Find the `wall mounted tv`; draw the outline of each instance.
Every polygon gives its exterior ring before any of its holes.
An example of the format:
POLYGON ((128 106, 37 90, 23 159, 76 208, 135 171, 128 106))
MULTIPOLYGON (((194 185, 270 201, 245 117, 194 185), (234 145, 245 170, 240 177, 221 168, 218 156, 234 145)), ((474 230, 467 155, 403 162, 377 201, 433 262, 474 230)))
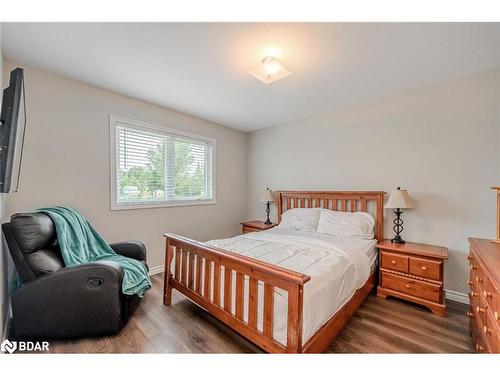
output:
POLYGON ((26 120, 26 116, 24 90, 23 69, 17 68, 11 72, 9 86, 3 92, 2 106, 0 118, 0 193, 6 193, 14 192, 18 189, 24 139, 26 120))

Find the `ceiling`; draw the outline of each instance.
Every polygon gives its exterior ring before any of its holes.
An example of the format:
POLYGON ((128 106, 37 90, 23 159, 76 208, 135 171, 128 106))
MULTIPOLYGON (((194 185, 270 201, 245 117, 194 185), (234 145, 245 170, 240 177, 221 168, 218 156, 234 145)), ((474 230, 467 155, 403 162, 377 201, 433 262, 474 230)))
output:
POLYGON ((243 131, 249 131, 294 121, 314 115, 332 111, 407 90, 426 86, 465 75, 490 69, 500 66, 500 23, 237 23, 2 23, 2 47, 7 58, 21 64, 37 67, 103 88, 190 114, 243 131), (269 48, 273 48, 284 65, 292 71, 292 75, 266 86, 247 73, 260 62, 269 48))

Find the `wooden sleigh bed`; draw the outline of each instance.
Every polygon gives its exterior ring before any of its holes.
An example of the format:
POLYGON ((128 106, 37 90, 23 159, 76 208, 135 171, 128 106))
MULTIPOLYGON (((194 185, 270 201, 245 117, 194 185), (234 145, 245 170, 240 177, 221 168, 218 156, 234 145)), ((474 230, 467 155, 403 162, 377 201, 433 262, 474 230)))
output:
MULTIPOLYGON (((164 291, 164 305, 171 305, 172 290, 175 289, 218 319, 269 353, 315 353, 324 352, 340 332, 375 285, 375 272, 372 273, 366 282, 340 310, 316 331, 310 339, 303 343, 303 285, 310 280, 309 276, 212 246, 174 234, 165 234, 166 244, 164 291), (273 337, 274 305, 274 293, 275 287, 287 291, 287 320, 286 345, 279 342, 273 337), (262 330, 257 329, 259 307, 258 288, 259 282, 264 283, 262 305, 262 330), (248 277, 248 293, 244 293, 245 277, 248 277), (247 320, 244 320, 244 305, 248 306, 247 320), (221 269, 224 276, 222 282, 221 269), (245 295, 249 300, 244 301, 245 295), (234 300, 232 294, 235 290, 234 300)), ((375 239, 380 242, 383 238, 383 209, 384 191, 279 191, 277 195, 278 223, 286 210, 301 207, 320 207, 338 211, 371 212, 375 218, 375 239)))

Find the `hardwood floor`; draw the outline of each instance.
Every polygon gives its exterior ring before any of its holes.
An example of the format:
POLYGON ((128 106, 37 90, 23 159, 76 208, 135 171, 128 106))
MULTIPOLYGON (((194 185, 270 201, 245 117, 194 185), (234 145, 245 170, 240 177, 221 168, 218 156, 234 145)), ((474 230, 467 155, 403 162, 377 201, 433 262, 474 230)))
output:
MULTIPOLYGON (((203 310, 174 291, 173 303, 171 307, 162 306, 162 292, 163 274, 152 276, 153 288, 147 294, 136 312, 120 334, 112 337, 92 338, 76 340, 54 341, 50 343, 50 353, 261 353, 260 349, 212 317, 203 310)), ((449 315, 444 317, 434 315, 424 308, 405 302, 391 299, 383 300, 373 294, 368 297, 342 332, 329 348, 328 353, 463 353, 473 351, 468 329, 468 319, 464 316, 468 306, 448 301, 449 315)))

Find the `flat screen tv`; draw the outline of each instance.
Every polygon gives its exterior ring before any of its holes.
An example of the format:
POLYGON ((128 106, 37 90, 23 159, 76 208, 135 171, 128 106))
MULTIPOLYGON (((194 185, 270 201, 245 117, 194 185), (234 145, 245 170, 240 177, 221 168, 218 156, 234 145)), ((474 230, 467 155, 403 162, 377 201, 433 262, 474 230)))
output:
POLYGON ((11 72, 9 87, 3 90, 2 106, 0 118, 0 193, 8 193, 17 191, 19 185, 19 181, 25 130, 26 120, 26 116, 24 90, 23 69, 17 68, 11 72))

